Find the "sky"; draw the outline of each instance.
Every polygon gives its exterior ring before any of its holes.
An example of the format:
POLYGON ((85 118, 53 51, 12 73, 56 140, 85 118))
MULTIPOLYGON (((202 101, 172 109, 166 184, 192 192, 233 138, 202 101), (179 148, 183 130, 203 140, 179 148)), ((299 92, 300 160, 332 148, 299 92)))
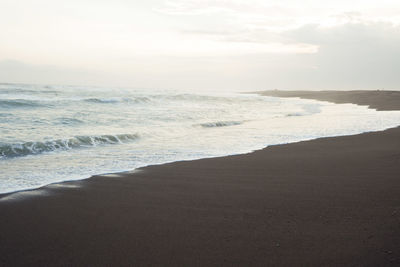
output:
POLYGON ((238 91, 280 89, 285 90, 301 90, 400 89, 400 1, 396 0, 278 0, 89 0, 0 0, 0 82, 89 85, 196 90, 221 90, 238 91))

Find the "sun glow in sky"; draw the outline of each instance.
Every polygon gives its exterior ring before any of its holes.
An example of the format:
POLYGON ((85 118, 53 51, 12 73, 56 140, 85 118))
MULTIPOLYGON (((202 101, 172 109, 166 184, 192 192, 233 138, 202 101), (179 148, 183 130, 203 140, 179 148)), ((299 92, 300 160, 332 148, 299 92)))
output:
POLYGON ((112 1, 76 0, 65 1, 49 0, 1 0, 0 5, 0 82, 18 82, 110 85, 152 88, 170 88, 232 90, 279 89, 400 89, 400 0, 369 0, 337 1, 311 0, 302 1, 288 0, 273 1, 267 0, 156 0, 141 1, 116 0, 112 1))

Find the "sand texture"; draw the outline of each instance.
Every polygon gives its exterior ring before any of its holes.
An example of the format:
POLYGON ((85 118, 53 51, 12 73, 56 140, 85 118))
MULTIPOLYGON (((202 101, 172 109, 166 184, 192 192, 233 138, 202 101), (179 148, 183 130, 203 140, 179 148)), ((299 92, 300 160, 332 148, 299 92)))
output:
MULTIPOLYGON (((328 138, 270 147, 249 154, 181 162, 143 168, 135 172, 109 176, 95 176, 86 180, 50 185, 37 190, 1 195, 0 206, 0 266, 295 266, 400 266, 400 127, 384 131, 351 136, 328 138)), ((344 92, 330 93, 318 92, 311 96, 299 91, 297 96, 342 102, 354 102, 381 109, 394 109, 400 106, 399 91, 380 97, 375 95, 382 92, 344 92), (391 98, 386 107, 383 99, 391 98)))

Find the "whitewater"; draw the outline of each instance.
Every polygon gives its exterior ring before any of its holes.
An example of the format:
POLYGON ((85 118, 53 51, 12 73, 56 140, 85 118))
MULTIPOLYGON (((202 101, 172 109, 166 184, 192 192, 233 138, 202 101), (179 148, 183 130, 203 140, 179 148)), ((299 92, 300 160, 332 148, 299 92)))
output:
POLYGON ((0 84, 0 193, 36 188, 49 184, 69 180, 85 179, 93 175, 128 171, 145 166, 183 160, 187 160, 246 153, 272 145, 288 143, 325 137, 349 135, 382 130, 400 125, 400 111, 377 111, 368 107, 351 104, 339 104, 294 98, 278 98, 262 96, 255 94, 231 93, 195 93, 190 91, 69 86, 54 86, 19 84, 0 84))

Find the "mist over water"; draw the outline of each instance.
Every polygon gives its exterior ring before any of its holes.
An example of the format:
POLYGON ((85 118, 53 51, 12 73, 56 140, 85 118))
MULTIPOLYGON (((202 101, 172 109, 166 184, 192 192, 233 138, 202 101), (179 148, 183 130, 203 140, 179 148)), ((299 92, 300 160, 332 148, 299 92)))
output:
POLYGON ((349 104, 335 104, 310 100, 276 98, 246 94, 202 94, 170 90, 148 90, 88 87, 0 84, 0 193, 32 188, 60 181, 86 178, 92 175, 130 170, 147 165, 176 161, 245 153, 270 145, 287 143, 321 137, 345 135, 381 130, 400 125, 400 111, 375 111, 366 107, 349 104))

